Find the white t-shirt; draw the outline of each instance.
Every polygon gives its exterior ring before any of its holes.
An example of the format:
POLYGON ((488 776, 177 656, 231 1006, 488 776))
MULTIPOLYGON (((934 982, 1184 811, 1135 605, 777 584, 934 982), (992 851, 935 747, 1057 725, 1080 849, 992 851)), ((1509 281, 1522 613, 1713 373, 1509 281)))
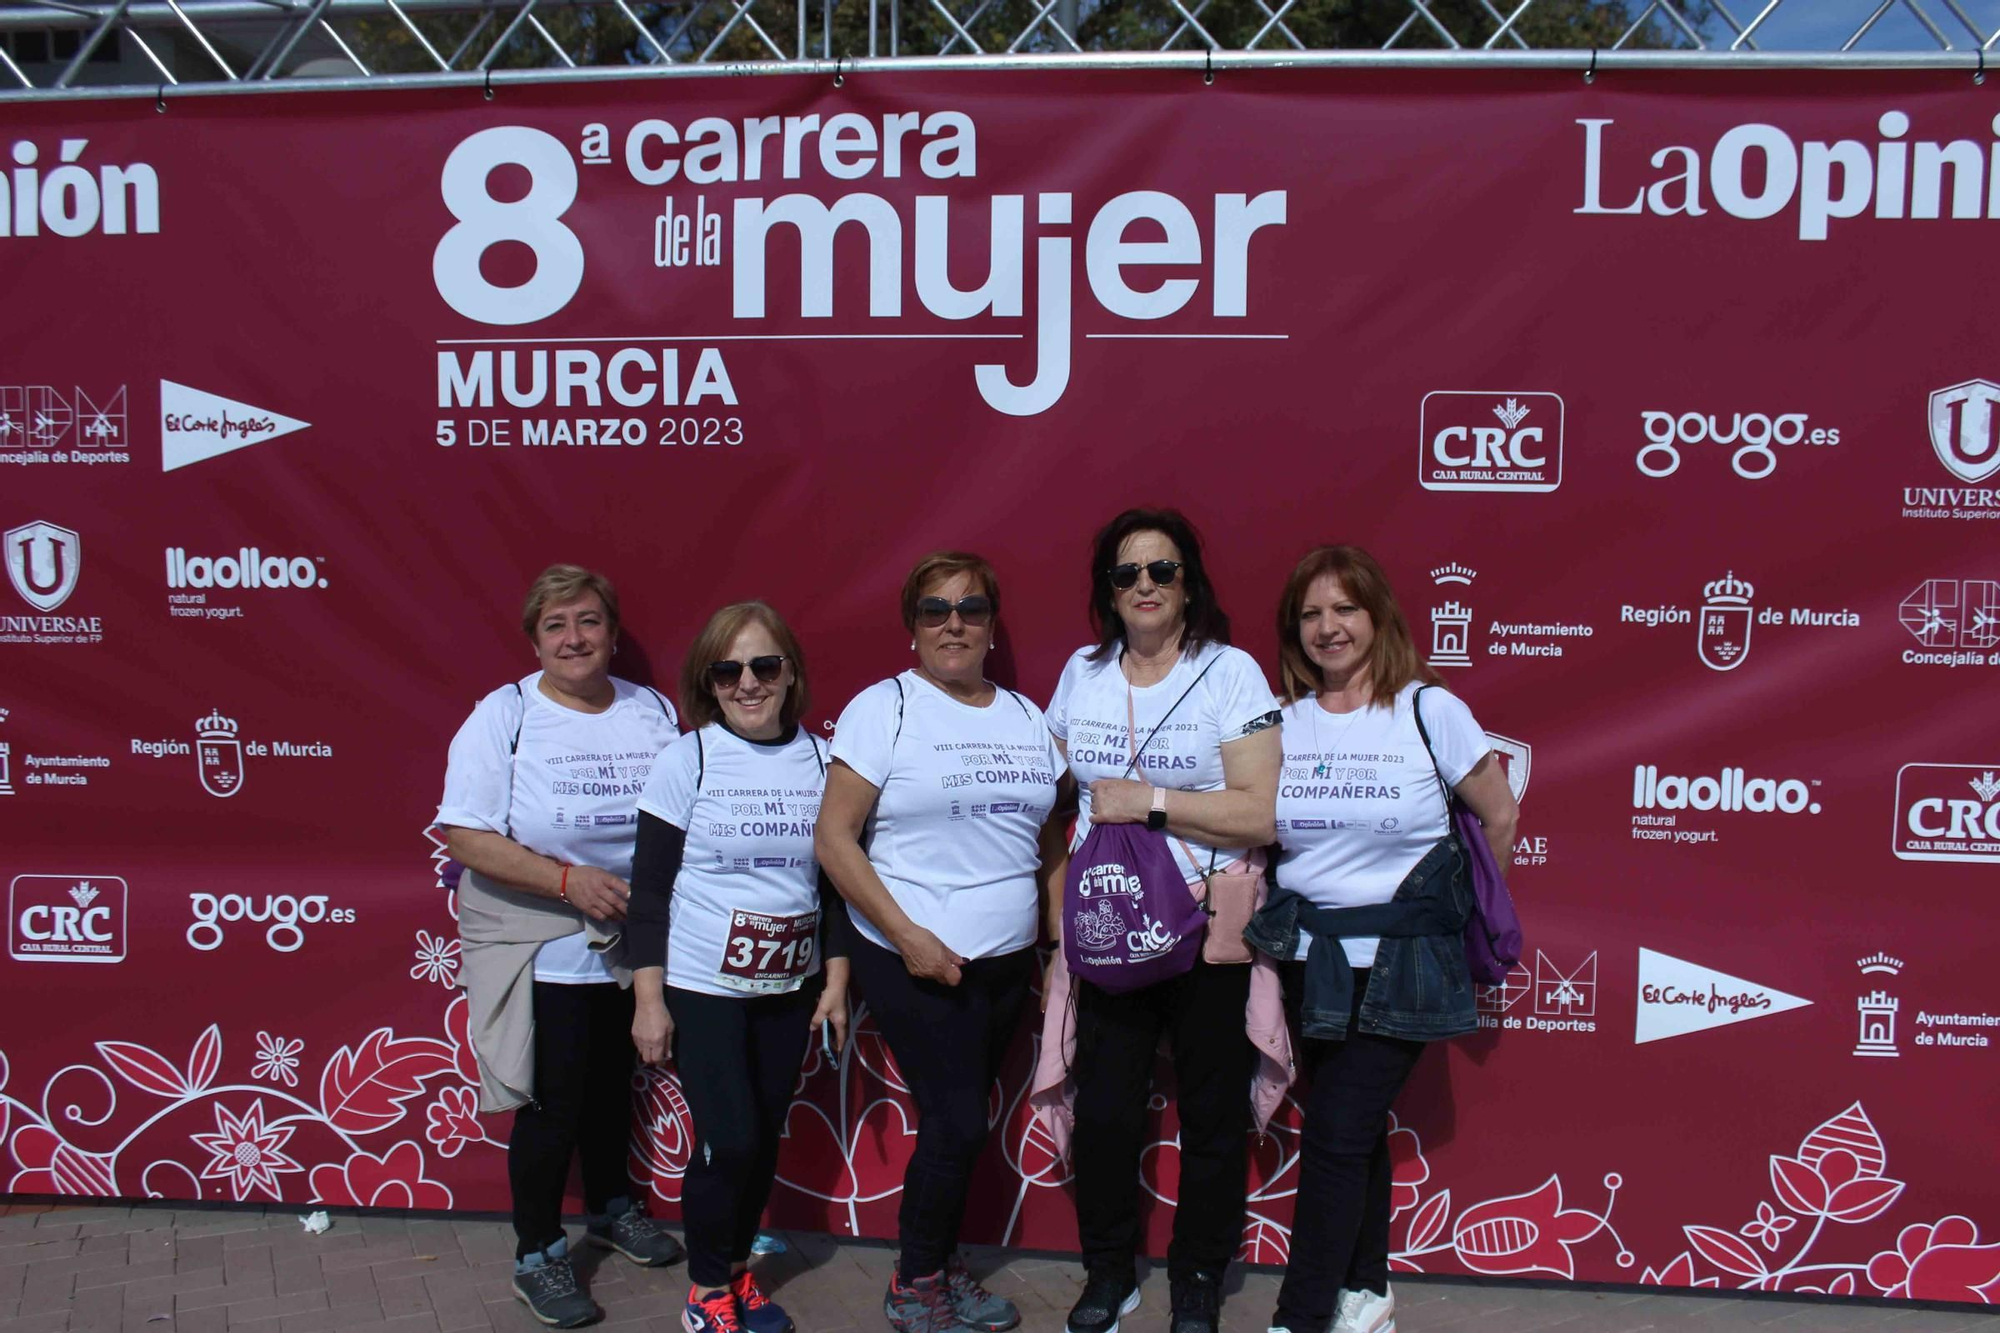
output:
MULTIPOLYGON (((1411 868, 1449 831, 1447 808, 1411 709, 1418 685, 1414 681, 1397 694, 1392 709, 1371 706, 1345 714, 1327 713, 1311 695, 1284 708, 1284 760, 1276 804, 1277 882, 1322 907, 1347 907, 1388 903, 1411 868)), ((1466 704, 1440 687, 1424 691, 1423 716, 1444 778, 1454 789, 1491 748, 1466 704)), ((1351 967, 1372 966, 1378 942, 1375 936, 1342 940, 1351 967)), ((1299 957, 1303 958, 1310 940, 1302 936, 1299 957)))
MULTIPOLYGON (((663 697, 651 690, 613 677, 614 701, 605 712, 592 714, 564 707, 539 691, 541 671, 483 697, 451 742, 443 799, 435 823, 500 833, 537 853, 574 865, 591 865, 629 881, 637 834, 637 799, 661 750, 677 736, 677 715, 663 697), (510 753, 518 726, 519 747, 510 753)), ((566 983, 612 981, 609 966, 589 949, 581 931, 544 944, 535 957, 535 980, 566 983)))
MULTIPOLYGON (((897 904, 915 922, 966 959, 996 956, 1032 946, 1037 938, 1039 831, 1051 808, 1060 766, 1042 711, 1021 696, 1001 688, 984 708, 963 704, 911 671, 864 689, 847 707, 837 723, 832 753, 881 792, 863 835, 872 866, 897 904)), ((858 909, 852 913, 855 926, 871 943, 893 949, 885 935, 858 909)))
MULTIPOLYGON (((1277 723, 1278 706, 1267 680, 1253 658, 1241 649, 1210 643, 1193 655, 1184 654, 1163 680, 1141 688, 1128 685, 1116 651, 1093 663, 1086 648, 1076 652, 1065 665, 1047 712, 1050 730, 1066 744, 1070 769, 1080 786, 1080 809, 1072 850, 1080 846, 1090 821, 1090 783, 1100 778, 1126 778, 1133 746, 1143 746, 1133 779, 1169 789, 1208 792, 1226 787, 1220 746, 1277 723)), ((1209 870, 1211 854, 1218 870, 1245 856, 1244 849, 1214 849, 1203 843, 1175 838, 1173 851, 1191 883, 1209 870)))
POLYGON ((678 738, 661 754, 637 808, 684 830, 688 835, 670 903, 666 984, 683 990, 722 996, 791 992, 820 971, 817 872, 812 839, 825 784, 826 748, 801 729, 785 743, 753 741, 714 723, 678 738))

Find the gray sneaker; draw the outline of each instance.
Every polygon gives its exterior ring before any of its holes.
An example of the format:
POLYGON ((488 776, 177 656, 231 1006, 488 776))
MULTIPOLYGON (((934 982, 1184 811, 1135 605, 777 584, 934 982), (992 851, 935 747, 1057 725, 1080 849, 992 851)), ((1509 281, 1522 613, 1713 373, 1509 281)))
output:
POLYGON ((579 1288, 572 1263, 566 1251, 559 1253, 552 1249, 529 1257, 523 1261, 534 1266, 516 1269, 511 1285, 517 1298, 527 1305, 534 1318, 545 1325, 562 1329, 574 1328, 595 1322, 602 1317, 602 1310, 579 1288))
POLYGON ((980 1333, 1003 1333, 1019 1324, 1020 1312, 1013 1302, 988 1291, 972 1276, 959 1256, 954 1255, 947 1261, 944 1277, 952 1310, 963 1325, 980 1333))
POLYGON ((905 1283, 898 1272, 892 1272, 891 1282, 884 1298, 884 1312, 891 1326, 900 1333, 969 1333, 952 1307, 950 1288, 943 1273, 905 1283))
POLYGON ((617 1251, 636 1264, 648 1267, 668 1266, 681 1260, 686 1253, 680 1242, 663 1230, 635 1203, 591 1222, 587 1226, 587 1239, 592 1244, 617 1251))

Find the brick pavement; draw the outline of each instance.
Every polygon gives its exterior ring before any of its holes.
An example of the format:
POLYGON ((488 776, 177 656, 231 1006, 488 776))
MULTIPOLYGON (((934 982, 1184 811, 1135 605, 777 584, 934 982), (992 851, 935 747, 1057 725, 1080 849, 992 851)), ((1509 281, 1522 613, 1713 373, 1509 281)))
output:
MULTIPOLYGON (((316 1237, 301 1229, 298 1207, 176 1211, 169 1207, 11 1205, 0 1206, 0 1333, 541 1333, 510 1292, 512 1237, 506 1223, 488 1220, 336 1215, 332 1230, 316 1237)), ((1655 1330, 1768 1327, 1790 1333, 1885 1329, 1900 1333, 2000 1333, 2000 1317, 1971 1310, 1567 1288, 1425 1279, 1397 1282, 1400 1333, 1638 1333, 1655 1330)), ((885 1333, 879 1303, 893 1256, 885 1245, 788 1232, 789 1253, 758 1260, 767 1286, 795 1317, 802 1333, 885 1333)), ((580 1264, 586 1283, 607 1314, 600 1333, 677 1333, 685 1269, 640 1270, 620 1258, 584 1248, 580 1264)), ((978 1247, 967 1254, 972 1268, 1023 1308, 1023 1333, 1058 1333, 1081 1280, 1077 1264, 1060 1256, 978 1247)), ((1257 1333, 1266 1327, 1278 1278, 1268 1269, 1233 1273, 1224 1306, 1225 1333, 1257 1333)), ((1126 1321, 1130 1333, 1158 1333, 1167 1293, 1163 1270, 1146 1278, 1142 1311, 1126 1321)))

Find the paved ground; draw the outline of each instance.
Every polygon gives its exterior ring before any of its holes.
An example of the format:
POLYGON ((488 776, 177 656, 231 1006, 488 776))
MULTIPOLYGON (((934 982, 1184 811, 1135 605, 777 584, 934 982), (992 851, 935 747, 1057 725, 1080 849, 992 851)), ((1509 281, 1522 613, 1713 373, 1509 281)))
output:
MULTIPOLYGON (((510 1293, 512 1233, 498 1221, 336 1216, 332 1230, 314 1237, 299 1227, 298 1208, 176 1212, 168 1208, 56 1207, 0 1204, 0 1333, 321 1333, 541 1333, 510 1293)), ((1397 1283, 1400 1333, 1520 1333, 1559 1328, 1571 1333, 1637 1333, 1641 1330, 1770 1327, 1789 1333, 1885 1329, 1900 1333, 2000 1333, 2000 1318, 1979 1312, 1786 1300, 1592 1291, 1430 1280, 1397 1283)), ((879 1302, 892 1257, 887 1247, 792 1233, 789 1253, 758 1261, 769 1287, 795 1316, 803 1333, 885 1333, 879 1302)), ((687 1282, 682 1267, 647 1272, 615 1256, 586 1262, 587 1283, 608 1314, 600 1333, 676 1333, 687 1282)), ((1057 1256, 980 1249, 967 1255, 972 1267, 1024 1310, 1023 1333, 1058 1333, 1081 1278, 1076 1265, 1057 1256)), ((1269 1317, 1277 1276, 1259 1269, 1236 1277, 1224 1305, 1228 1333, 1258 1333, 1269 1317)), ((1158 1333, 1166 1295, 1163 1271, 1146 1279, 1142 1312, 1126 1321, 1131 1333, 1158 1333)))

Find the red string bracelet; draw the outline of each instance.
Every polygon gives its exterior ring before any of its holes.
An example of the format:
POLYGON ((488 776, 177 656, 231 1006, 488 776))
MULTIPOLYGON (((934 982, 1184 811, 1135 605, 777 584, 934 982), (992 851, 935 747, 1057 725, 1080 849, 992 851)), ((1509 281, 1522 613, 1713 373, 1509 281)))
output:
POLYGON ((570 863, 562 863, 562 874, 559 886, 559 899, 567 903, 567 874, 571 867, 570 863))

